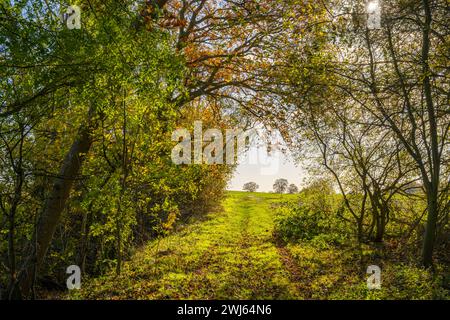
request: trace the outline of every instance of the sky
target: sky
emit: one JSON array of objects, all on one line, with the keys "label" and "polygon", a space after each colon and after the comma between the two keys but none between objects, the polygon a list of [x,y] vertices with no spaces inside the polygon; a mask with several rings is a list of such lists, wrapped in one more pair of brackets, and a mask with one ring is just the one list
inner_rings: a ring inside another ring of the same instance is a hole
[{"label": "sky", "polygon": [[238,165],[233,177],[228,185],[228,190],[242,190],[244,184],[248,182],[256,182],[259,186],[258,192],[266,192],[273,191],[273,185],[276,179],[281,178],[287,179],[289,184],[293,183],[301,189],[303,181],[307,174],[305,170],[295,163],[292,156],[285,146],[279,133],[271,138],[273,145],[282,145],[286,152],[282,152],[275,147],[273,151],[269,154],[267,151],[267,144],[259,142],[252,145],[248,151],[239,158]]},{"label": "sky", "polygon": [[243,185],[247,182],[253,181],[259,185],[258,191],[265,192],[273,191],[273,185],[276,179],[280,178],[284,178],[288,180],[289,184],[292,183],[296,184],[301,189],[303,179],[306,177],[306,172],[301,168],[296,166],[292,158],[288,155],[281,154],[278,160],[271,160],[271,164],[268,165],[264,164],[259,164],[239,163],[232,179],[228,185],[228,190],[235,190],[237,191],[242,190]]}]

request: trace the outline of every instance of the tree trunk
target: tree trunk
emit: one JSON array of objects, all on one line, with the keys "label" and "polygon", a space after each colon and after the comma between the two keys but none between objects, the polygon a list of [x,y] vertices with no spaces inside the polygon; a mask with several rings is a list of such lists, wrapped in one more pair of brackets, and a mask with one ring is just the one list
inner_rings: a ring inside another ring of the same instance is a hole
[{"label": "tree trunk", "polygon": [[39,220],[37,228],[35,243],[35,247],[25,264],[20,278],[19,283],[22,298],[28,298],[35,274],[43,262],[47,251],[50,246],[54,233],[62,215],[62,213],[68,201],[74,182],[79,176],[85,156],[89,151],[92,144],[92,135],[95,125],[90,119],[87,124],[80,127],[78,137],[73,143],[65,158],[59,174],[55,180],[51,191],[45,205],[44,210]]},{"label": "tree trunk", "polygon": [[428,216],[425,231],[423,243],[422,254],[422,262],[425,267],[429,267],[432,266],[432,257],[433,253],[436,234],[436,229],[438,213],[438,209],[437,192],[430,191],[427,196],[428,208]]},{"label": "tree trunk", "polygon": [[376,231],[375,236],[373,241],[377,243],[379,243],[383,242],[383,241],[385,226],[384,220],[382,215],[380,215],[377,220],[376,227]]},{"label": "tree trunk", "polygon": [[383,242],[383,240],[387,223],[388,212],[389,208],[386,204],[382,203],[382,199],[381,201],[380,199],[378,203],[379,205],[378,213],[376,217],[377,218],[376,223],[376,231],[374,239],[374,242],[379,243]]},{"label": "tree trunk", "polygon": [[430,183],[427,189],[427,194],[428,214],[422,252],[422,262],[425,267],[432,266],[432,257],[436,235],[436,228],[438,216],[438,201],[440,174],[440,156],[436,115],[433,102],[430,75],[431,71],[429,65],[430,37],[432,18],[432,14],[429,0],[423,0],[425,15],[425,22],[423,28],[422,61],[423,72],[424,76],[423,83],[425,99],[429,120],[430,148],[431,150],[430,165],[431,176]]}]

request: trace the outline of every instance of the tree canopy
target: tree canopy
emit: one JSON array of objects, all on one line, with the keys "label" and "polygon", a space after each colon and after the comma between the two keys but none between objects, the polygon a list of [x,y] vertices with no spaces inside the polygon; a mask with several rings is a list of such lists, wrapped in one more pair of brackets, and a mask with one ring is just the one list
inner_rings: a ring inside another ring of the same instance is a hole
[{"label": "tree canopy", "polygon": [[[300,194],[296,205],[280,206],[283,213],[277,225],[287,240],[311,239],[320,234],[339,234],[345,228],[352,231],[354,243],[394,243],[422,254],[413,256],[426,268],[443,259],[441,253],[448,241],[450,202],[449,22],[447,2],[440,0],[396,0],[382,3],[379,27],[369,26],[366,1],[235,0],[166,0],[148,1],[106,0],[74,1],[80,10],[80,28],[70,28],[61,16],[68,8],[59,1],[0,1],[0,284],[7,299],[34,298],[45,274],[62,283],[65,267],[75,264],[92,277],[101,276],[111,269],[120,276],[125,263],[142,243],[169,235],[181,224],[219,209],[226,195],[227,184],[235,172],[235,164],[208,163],[176,164],[170,159],[175,143],[171,133],[181,128],[195,137],[188,146],[201,150],[218,139],[214,132],[235,129],[263,128],[269,134],[278,129],[295,161],[305,167],[311,180],[301,192],[286,179],[277,179],[272,186],[275,193]],[[234,152],[235,137],[221,148],[207,149],[216,156]],[[195,122],[201,120],[210,140],[195,130]],[[260,187],[254,182],[247,182],[242,188],[253,193]]]}]

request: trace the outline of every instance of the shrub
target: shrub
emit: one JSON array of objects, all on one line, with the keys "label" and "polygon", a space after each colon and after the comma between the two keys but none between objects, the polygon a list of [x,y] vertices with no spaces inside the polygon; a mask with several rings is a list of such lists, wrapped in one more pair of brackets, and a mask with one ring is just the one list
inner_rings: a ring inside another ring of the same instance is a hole
[{"label": "shrub", "polygon": [[308,190],[303,190],[299,196],[298,201],[294,202],[286,202],[277,208],[277,215],[275,219],[275,235],[279,238],[286,242],[296,242],[304,240],[308,241],[312,241],[320,247],[325,247],[331,244],[341,244],[351,235],[351,228],[337,215],[336,196],[330,192],[328,193],[319,193]]},{"label": "shrub", "polygon": [[277,215],[275,222],[275,232],[278,237],[287,242],[296,242],[300,240],[312,240],[316,237],[319,242],[319,236],[322,241],[340,242],[339,238],[339,234],[335,232],[336,230],[332,223],[336,220],[333,215],[323,211],[318,211],[307,205],[298,206],[292,203],[287,203],[278,208]]}]

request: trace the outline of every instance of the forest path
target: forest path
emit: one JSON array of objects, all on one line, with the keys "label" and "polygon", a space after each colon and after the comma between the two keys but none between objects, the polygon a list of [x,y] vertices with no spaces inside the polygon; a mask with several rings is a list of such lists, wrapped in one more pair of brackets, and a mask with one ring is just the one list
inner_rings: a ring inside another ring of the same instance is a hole
[{"label": "forest path", "polygon": [[230,192],[223,204],[223,210],[209,214],[206,219],[189,224],[181,230],[159,241],[153,241],[136,253],[125,265],[120,277],[106,276],[87,283],[86,288],[80,292],[82,298],[132,299],[300,299],[298,287],[287,257],[277,246],[273,239],[274,211],[271,204],[280,200],[280,196],[275,194]]}]

